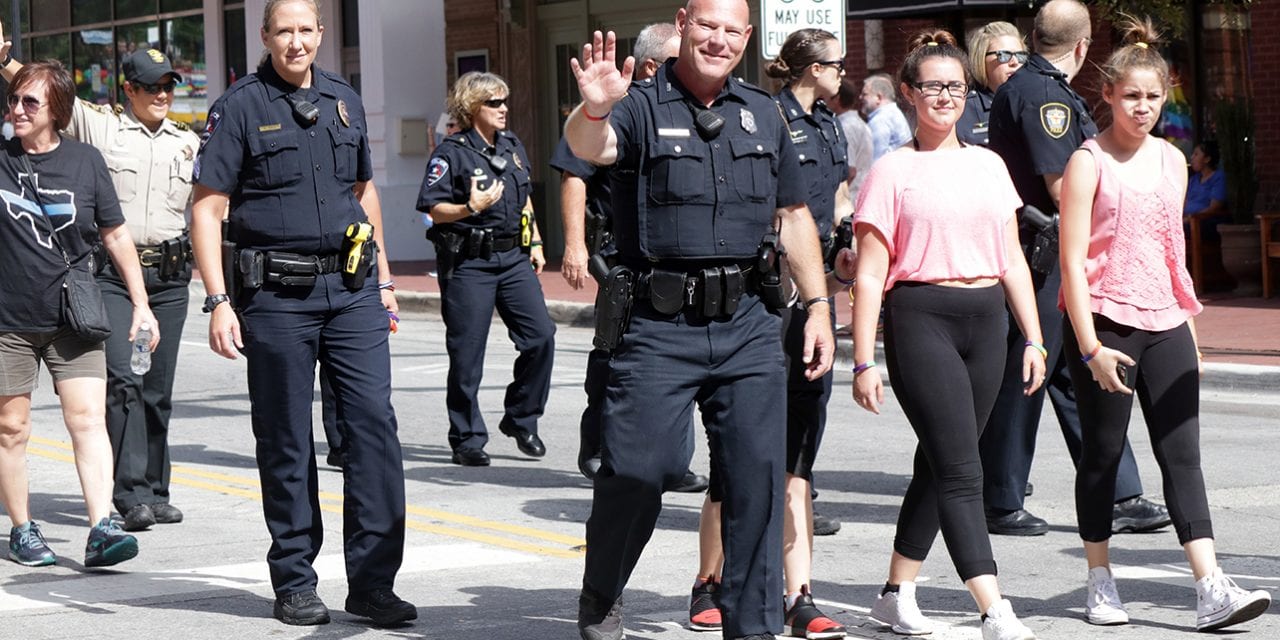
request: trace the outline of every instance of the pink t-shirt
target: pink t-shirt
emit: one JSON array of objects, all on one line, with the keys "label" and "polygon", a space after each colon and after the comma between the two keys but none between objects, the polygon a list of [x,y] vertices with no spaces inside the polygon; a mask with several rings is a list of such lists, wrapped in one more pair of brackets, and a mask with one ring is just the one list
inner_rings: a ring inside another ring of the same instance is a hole
[{"label": "pink t-shirt", "polygon": [[855,223],[873,226],[887,241],[890,263],[885,283],[886,292],[898,281],[936,282],[946,280],[1002,277],[1007,270],[1006,225],[1022,204],[1002,159],[990,150],[975,145],[960,148],[921,152],[899,151],[886,154],[873,165],[863,185],[856,206]]},{"label": "pink t-shirt", "polygon": [[[1164,331],[1181,325],[1204,308],[1195,296],[1191,278],[1185,267],[1185,244],[1182,219],[1184,187],[1174,176],[1185,173],[1184,156],[1172,145],[1162,140],[1155,141],[1160,145],[1162,166],[1160,180],[1149,189],[1140,189],[1121,181],[1113,161],[1091,138],[1080,147],[1093,154],[1098,180],[1092,211],[1092,224],[1085,265],[1092,311],[1123,325],[1150,331]],[[1064,295],[1059,293],[1059,308],[1065,309]]]}]

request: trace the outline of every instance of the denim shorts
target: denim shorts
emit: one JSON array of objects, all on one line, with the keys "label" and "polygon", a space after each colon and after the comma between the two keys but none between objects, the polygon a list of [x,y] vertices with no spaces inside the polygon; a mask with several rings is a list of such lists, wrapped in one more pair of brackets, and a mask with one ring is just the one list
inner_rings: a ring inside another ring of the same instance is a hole
[{"label": "denim shorts", "polygon": [[0,332],[0,396],[13,396],[27,394],[35,390],[40,361],[44,362],[55,382],[77,378],[93,378],[106,379],[106,367],[104,343],[87,341],[74,334],[70,328],[64,327],[55,331],[34,333],[16,332]]}]

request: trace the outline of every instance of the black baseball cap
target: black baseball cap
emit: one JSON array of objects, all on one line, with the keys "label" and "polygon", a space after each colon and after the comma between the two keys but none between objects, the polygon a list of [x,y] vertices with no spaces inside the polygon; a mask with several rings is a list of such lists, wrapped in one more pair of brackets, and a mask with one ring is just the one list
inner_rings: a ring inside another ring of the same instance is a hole
[{"label": "black baseball cap", "polygon": [[125,57],[122,62],[122,69],[126,80],[132,83],[157,84],[167,75],[172,75],[175,81],[182,82],[182,77],[173,68],[167,56],[155,49],[137,50]]}]

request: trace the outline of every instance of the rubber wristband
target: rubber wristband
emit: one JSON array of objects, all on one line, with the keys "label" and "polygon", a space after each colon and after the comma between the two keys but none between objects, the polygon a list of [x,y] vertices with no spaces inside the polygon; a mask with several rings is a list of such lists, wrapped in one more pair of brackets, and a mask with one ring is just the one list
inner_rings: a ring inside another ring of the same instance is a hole
[{"label": "rubber wristband", "polygon": [[536,241],[531,241],[530,245],[531,249],[533,247],[541,247],[543,246],[543,242],[539,240],[534,240]]},{"label": "rubber wristband", "polygon": [[378,283],[378,289],[383,290],[389,290],[393,292],[395,291],[394,281],[382,282]]},{"label": "rubber wristband", "polygon": [[869,361],[855,366],[852,371],[855,376],[869,369],[876,367],[877,363],[874,361]]},{"label": "rubber wristband", "polygon": [[1089,362],[1097,356],[1103,346],[1100,340],[1099,340],[1094,348],[1087,354],[1081,357],[1081,361],[1087,364]]},{"label": "rubber wristband", "polygon": [[836,281],[845,286],[852,286],[856,282],[856,278],[851,278],[847,280],[840,277],[837,270],[833,269],[832,274]]},{"label": "rubber wristband", "polygon": [[805,301],[803,305],[806,309],[814,305],[821,303],[830,303],[829,299],[824,296],[818,296]]},{"label": "rubber wristband", "polygon": [[1040,353],[1046,361],[1048,357],[1048,353],[1046,348],[1041,344],[1031,341],[1026,341],[1024,347],[1031,347]]},{"label": "rubber wristband", "polygon": [[598,117],[591,115],[587,109],[584,104],[581,111],[584,117],[590,121],[597,122],[602,122],[608,119],[610,114],[611,114],[611,110],[607,112],[602,116]]}]

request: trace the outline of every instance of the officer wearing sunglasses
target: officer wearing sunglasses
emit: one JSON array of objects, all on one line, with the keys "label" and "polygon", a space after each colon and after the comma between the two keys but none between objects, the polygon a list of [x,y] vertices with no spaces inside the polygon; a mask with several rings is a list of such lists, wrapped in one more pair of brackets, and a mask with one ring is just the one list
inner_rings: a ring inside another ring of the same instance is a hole
[{"label": "officer wearing sunglasses", "polygon": [[996,91],[1020,68],[1027,63],[1031,53],[1026,50],[1023,36],[1014,24],[997,20],[972,31],[968,39],[968,54],[974,82],[965,102],[965,110],[957,124],[957,135],[964,143],[984,146],[988,145],[989,115]]},{"label": "officer wearing sunglasses", "polygon": [[[180,337],[186,317],[191,268],[184,215],[192,193],[192,167],[199,140],[187,125],[167,118],[181,75],[174,70],[168,57],[156,49],[134,51],[122,60],[124,103],[113,108],[76,99],[66,134],[95,147],[102,153],[112,177],[127,226],[136,245],[152,310],[161,336]],[[127,332],[116,331],[105,341],[108,381],[106,420],[115,459],[114,506],[124,517],[123,529],[130,531],[144,530],[158,523],[182,522],[183,512],[170,503],[168,433],[174,372],[180,343],[176,338],[161,340],[152,355],[152,367],[146,374],[133,374],[130,365],[132,347]],[[98,279],[112,326],[128,326],[133,309],[124,280],[111,261],[104,260]],[[6,56],[7,62],[0,71],[7,82],[24,66]],[[25,95],[23,106],[28,112],[39,106],[24,102],[33,98]]]}]

